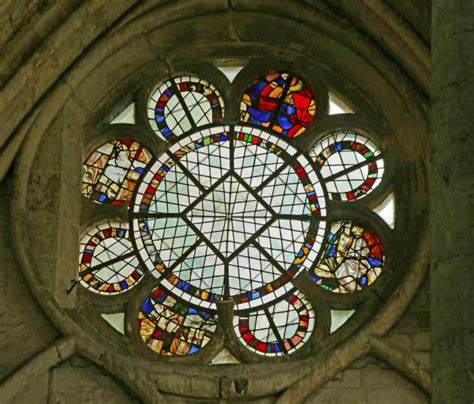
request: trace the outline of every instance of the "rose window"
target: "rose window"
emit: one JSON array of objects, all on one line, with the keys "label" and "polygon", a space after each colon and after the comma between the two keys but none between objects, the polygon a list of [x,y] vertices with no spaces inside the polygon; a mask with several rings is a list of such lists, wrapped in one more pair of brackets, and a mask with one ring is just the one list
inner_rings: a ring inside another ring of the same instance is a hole
[{"label": "rose window", "polygon": [[[379,226],[353,213],[368,210],[371,218],[378,217],[363,202],[384,182],[384,155],[369,132],[356,127],[312,132],[324,110],[314,89],[300,75],[279,71],[249,82],[241,94],[240,107],[227,105],[217,86],[195,75],[171,77],[161,81],[149,91],[147,104],[137,106],[127,125],[121,124],[120,135],[95,148],[84,161],[82,194],[95,203],[115,205],[108,219],[93,224],[83,232],[80,248],[79,283],[100,300],[129,295],[129,328],[112,324],[158,357],[200,357],[209,359],[218,352],[224,352],[235,361],[250,361],[253,356],[286,357],[306,349],[309,353],[329,331],[328,318],[338,313],[337,306],[356,310],[361,298],[384,277],[385,252]],[[387,218],[381,207],[375,213]]]}]

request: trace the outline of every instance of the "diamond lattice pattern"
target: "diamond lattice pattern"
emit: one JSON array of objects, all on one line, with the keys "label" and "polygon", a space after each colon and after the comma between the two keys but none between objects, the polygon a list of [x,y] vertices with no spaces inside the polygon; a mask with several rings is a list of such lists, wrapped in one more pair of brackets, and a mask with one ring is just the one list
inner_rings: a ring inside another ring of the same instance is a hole
[{"label": "diamond lattice pattern", "polygon": [[251,237],[257,233],[272,217],[271,212],[251,194],[236,176],[230,175],[189,212],[188,217],[200,231],[225,257],[229,256]]}]

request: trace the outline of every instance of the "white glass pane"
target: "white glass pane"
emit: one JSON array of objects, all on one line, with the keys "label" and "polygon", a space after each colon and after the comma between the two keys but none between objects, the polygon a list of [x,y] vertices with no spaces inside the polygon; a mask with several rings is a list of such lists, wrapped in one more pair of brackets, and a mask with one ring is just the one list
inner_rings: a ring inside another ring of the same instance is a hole
[{"label": "white glass pane", "polygon": [[209,363],[209,365],[231,364],[237,364],[241,363],[226,349],[225,348],[217,354]]},{"label": "white glass pane", "polygon": [[101,317],[106,321],[117,331],[122,334],[126,333],[125,332],[124,327],[125,329],[125,313],[123,312],[118,312],[120,313],[106,314],[101,314]]},{"label": "white glass pane", "polygon": [[395,225],[395,202],[394,193],[390,193],[374,210],[375,214],[376,213],[393,229]]},{"label": "white glass pane", "polygon": [[331,322],[330,333],[332,333],[345,324],[350,317],[355,313],[355,310],[331,310]]},{"label": "white glass pane", "polygon": [[131,124],[135,124],[135,105],[133,102],[111,121],[112,124],[120,124],[124,123]]},{"label": "white glass pane", "polygon": [[221,66],[217,68],[226,76],[229,81],[229,82],[233,82],[238,73],[242,70],[244,66]]},{"label": "white glass pane", "polygon": [[329,115],[348,113],[354,113],[354,111],[343,101],[333,93],[329,93]]}]

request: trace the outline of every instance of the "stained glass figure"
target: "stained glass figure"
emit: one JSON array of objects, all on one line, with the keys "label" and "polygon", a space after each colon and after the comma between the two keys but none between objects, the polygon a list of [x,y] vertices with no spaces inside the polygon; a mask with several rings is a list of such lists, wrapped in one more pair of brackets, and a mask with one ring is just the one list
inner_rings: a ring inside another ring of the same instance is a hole
[{"label": "stained glass figure", "polygon": [[90,228],[81,238],[80,248],[79,279],[81,284],[87,289],[100,294],[111,295],[125,292],[134,287],[142,278],[144,273],[140,266],[139,262],[129,236],[129,224],[118,221],[105,221]]},{"label": "stained glass figure", "polygon": [[363,289],[371,285],[381,274],[384,262],[384,252],[381,240],[373,231],[348,221],[332,223],[322,258],[311,275],[313,279],[324,288],[335,293],[352,293]]},{"label": "stained glass figure", "polygon": [[248,349],[258,354],[268,356],[281,356],[286,354],[290,354],[301,348],[311,335],[315,325],[315,314],[310,303],[300,291],[292,291],[281,300],[271,305],[252,311],[240,313],[239,315],[234,316],[234,331],[243,345]]},{"label": "stained glass figure", "polygon": [[191,305],[186,304],[169,294],[162,289],[158,287],[153,289],[142,305],[138,315],[138,324],[140,337],[150,349],[161,355],[170,356],[186,356],[195,354],[210,341],[216,331],[217,318],[215,314],[201,310]]},{"label": "stained glass figure", "polygon": [[247,122],[253,124],[260,125],[266,128],[270,128],[283,136],[289,138],[300,136],[313,121],[316,111],[316,104],[312,90],[305,84],[301,78],[287,73],[271,73],[253,83],[244,93],[242,97],[240,109],[242,122]]},{"label": "stained glass figure", "polygon": [[333,133],[320,140],[309,153],[316,163],[325,182],[328,191],[333,200],[350,201],[362,198],[372,191],[380,184],[384,171],[384,161],[380,151],[374,143],[366,137],[355,132],[344,131]]},{"label": "stained glass figure", "polygon": [[138,180],[152,157],[151,153],[138,142],[130,139],[122,139],[105,143],[90,154],[83,165],[82,193],[86,197],[97,203],[106,203],[119,204],[130,201]]},{"label": "stained glass figure", "polygon": [[150,125],[155,132],[163,137],[165,140],[172,141],[178,136],[190,130],[191,128],[221,121],[224,115],[224,102],[218,90],[211,84],[205,80],[199,78],[188,76],[181,76],[166,81],[157,86],[150,96],[148,103],[148,118]]},{"label": "stained glass figure", "polygon": [[132,214],[135,240],[143,260],[154,275],[163,278],[162,285],[178,296],[182,296],[195,305],[206,308],[215,308],[215,300],[233,296],[237,309],[250,308],[284,295],[291,289],[291,279],[314,261],[323,241],[325,226],[325,205],[324,192],[310,163],[283,139],[255,128],[240,126],[224,126],[203,130],[178,141],[162,157],[151,164],[138,190]]}]

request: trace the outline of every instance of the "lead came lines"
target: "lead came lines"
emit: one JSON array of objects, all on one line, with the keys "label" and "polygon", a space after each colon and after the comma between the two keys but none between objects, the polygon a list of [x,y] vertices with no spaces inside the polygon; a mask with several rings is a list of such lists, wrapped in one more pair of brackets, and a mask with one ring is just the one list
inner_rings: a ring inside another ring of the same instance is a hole
[{"label": "lead came lines", "polygon": [[[176,152],[166,152],[175,163],[157,186],[155,192],[159,191],[168,174],[178,166],[180,170],[202,193],[179,213],[171,213],[156,211],[145,211],[131,213],[132,220],[138,218],[145,221],[150,218],[181,218],[193,231],[200,241],[204,242],[224,265],[224,298],[236,294],[229,291],[229,265],[247,248],[252,246],[261,252],[263,257],[284,276],[286,271],[275,259],[273,255],[282,256],[286,251],[271,252],[273,247],[268,251],[257,242],[259,237],[272,237],[266,230],[277,224],[280,219],[308,222],[316,219],[312,213],[296,215],[276,212],[268,203],[278,197],[284,207],[285,199],[296,195],[276,194],[274,187],[264,198],[259,194],[266,189],[286,170],[292,170],[288,175],[296,176],[291,167],[297,156],[286,155],[285,149],[278,155],[267,149],[272,144],[264,140],[265,145],[246,142],[239,140],[239,148],[245,147],[244,154],[239,161],[239,166],[235,165],[237,161],[235,155],[236,137],[235,127],[230,125],[226,139],[206,144],[191,151],[187,150],[183,156],[178,157]],[[207,188],[188,168],[189,163],[183,163],[183,159],[192,153],[199,153],[195,166],[207,164],[206,170],[212,170],[216,160],[219,159],[219,169],[226,173]],[[263,166],[260,170],[267,170],[268,154],[279,163],[269,172],[260,173],[260,183],[253,188],[236,172],[243,169],[247,161],[253,161],[250,178],[255,178],[256,163]],[[161,274],[160,279],[173,271],[202,244],[196,241],[191,247],[187,249],[179,260],[179,264],[173,263]],[[241,283],[252,285],[258,273],[246,280],[241,278]],[[174,184],[178,199],[183,196],[177,188],[181,185],[177,182]],[[295,193],[301,179],[297,179],[292,189],[288,191]],[[214,132],[209,136],[220,136],[224,131],[223,127],[220,132]],[[258,154],[249,155],[250,148],[258,150]],[[215,149],[219,153],[209,154],[209,148]],[[205,136],[194,143],[205,143]],[[279,232],[292,231],[299,231],[281,228]],[[184,147],[193,147],[191,142]],[[256,139],[263,139],[256,134]],[[226,148],[229,144],[228,155]],[[179,145],[184,145],[183,140]],[[305,233],[311,229],[307,228]],[[265,154],[259,150],[264,150]]]},{"label": "lead came lines", "polygon": [[[114,148],[115,143],[108,142],[93,152],[84,164],[83,195],[96,203],[126,204],[129,208],[129,223],[99,223],[81,237],[80,284],[96,293],[110,295],[125,292],[135,286],[144,276],[146,269],[156,279],[138,314],[140,338],[153,350],[160,355],[181,356],[195,354],[214,336],[220,313],[216,301],[233,297],[233,329],[242,344],[253,353],[269,356],[292,354],[311,337],[317,316],[311,304],[293,281],[302,271],[308,271],[311,280],[332,293],[354,293],[371,285],[381,273],[384,260],[383,246],[377,234],[359,223],[334,222],[327,228],[326,200],[349,201],[363,198],[381,183],[385,165],[380,149],[364,134],[356,130],[336,130],[328,133],[309,150],[303,152],[291,139],[302,135],[316,116],[317,98],[302,78],[287,72],[272,72],[255,81],[242,94],[240,109],[241,122],[230,125],[222,123],[224,100],[212,84],[200,78],[186,75],[168,78],[155,86],[148,98],[146,113],[151,130],[166,140],[168,148],[157,158],[132,138],[119,141],[124,147]],[[107,195],[98,194],[101,184],[107,184]],[[343,233],[338,230],[342,223],[345,227]]]}]

